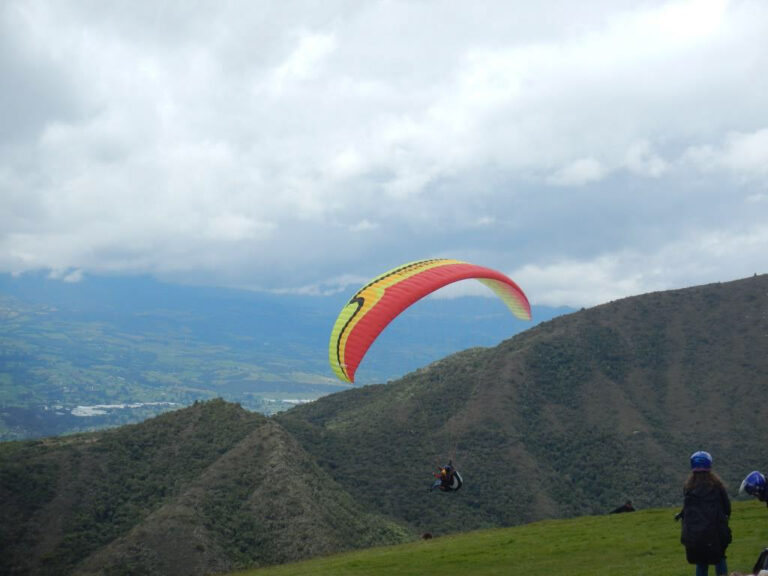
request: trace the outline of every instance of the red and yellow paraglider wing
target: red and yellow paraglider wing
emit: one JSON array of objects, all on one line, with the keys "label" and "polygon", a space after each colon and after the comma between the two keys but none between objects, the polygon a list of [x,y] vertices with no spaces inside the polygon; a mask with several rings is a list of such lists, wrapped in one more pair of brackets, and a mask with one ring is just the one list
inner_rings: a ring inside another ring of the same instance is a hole
[{"label": "red and yellow paraglider wing", "polygon": [[531,311],[529,302],[522,291],[514,282],[507,278],[502,280],[487,278],[476,278],[481,282],[494,291],[516,317],[526,320],[531,320]]},{"label": "red and yellow paraglider wing", "polygon": [[394,269],[376,278],[358,291],[342,310],[333,327],[329,345],[329,359],[334,372],[342,381],[353,382],[356,369],[370,346],[383,329],[399,314],[409,306],[425,296],[446,285],[463,279],[476,278],[488,285],[507,305],[516,316],[525,319],[531,319],[529,303],[521,289],[505,275],[490,269],[455,260],[435,259],[413,262]]}]

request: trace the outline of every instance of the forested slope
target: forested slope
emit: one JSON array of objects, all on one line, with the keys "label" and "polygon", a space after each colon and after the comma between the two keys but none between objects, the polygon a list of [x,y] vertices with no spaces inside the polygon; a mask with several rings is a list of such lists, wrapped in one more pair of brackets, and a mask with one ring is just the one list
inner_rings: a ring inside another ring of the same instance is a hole
[{"label": "forested slope", "polygon": [[[419,530],[450,531],[604,512],[631,497],[641,508],[678,503],[690,453],[701,448],[713,452],[716,467],[728,483],[737,487],[745,471],[766,466],[768,425],[759,405],[768,384],[768,275],[737,281],[632,297],[554,319],[492,348],[461,352],[386,386],[372,386],[336,394],[277,416],[278,421],[295,434],[328,472],[362,502],[407,521]],[[455,494],[426,494],[432,466],[451,457],[464,475],[465,489]]]},{"label": "forested slope", "polygon": [[347,493],[331,480],[276,422],[221,401],[213,401],[157,417],[144,423],[113,430],[75,436],[0,445],[0,547],[3,551],[0,574],[100,574],[111,571],[147,574],[204,574],[247,566],[278,563],[358,547],[401,541],[408,536],[402,528],[365,512]]}]

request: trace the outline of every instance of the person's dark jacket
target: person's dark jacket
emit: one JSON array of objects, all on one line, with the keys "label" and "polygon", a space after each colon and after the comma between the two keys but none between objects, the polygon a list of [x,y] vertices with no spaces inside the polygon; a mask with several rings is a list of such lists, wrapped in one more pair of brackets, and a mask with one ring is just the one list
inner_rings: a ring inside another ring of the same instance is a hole
[{"label": "person's dark jacket", "polygon": [[726,549],[731,541],[731,533],[728,522],[731,511],[731,504],[726,491],[714,484],[705,483],[698,486],[684,494],[684,502],[682,514],[682,523],[681,542],[685,546],[687,561],[692,564],[716,564],[724,557]]},{"label": "person's dark jacket", "polygon": [[630,502],[628,502],[610,511],[609,514],[625,513],[629,512],[633,512],[636,510]]}]

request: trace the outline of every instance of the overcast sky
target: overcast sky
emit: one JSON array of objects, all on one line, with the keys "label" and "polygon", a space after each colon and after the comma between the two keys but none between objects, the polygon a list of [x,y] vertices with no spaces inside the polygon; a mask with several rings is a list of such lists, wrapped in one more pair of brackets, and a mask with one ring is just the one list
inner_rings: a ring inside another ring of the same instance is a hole
[{"label": "overcast sky", "polygon": [[0,272],[42,271],[68,282],[100,274],[151,274],[162,280],[312,293],[353,292],[361,281],[409,260],[451,256],[504,271],[521,285],[534,305],[590,306],[628,295],[768,273],[768,1],[649,2],[608,0],[523,2],[341,1],[72,1],[0,0]]}]

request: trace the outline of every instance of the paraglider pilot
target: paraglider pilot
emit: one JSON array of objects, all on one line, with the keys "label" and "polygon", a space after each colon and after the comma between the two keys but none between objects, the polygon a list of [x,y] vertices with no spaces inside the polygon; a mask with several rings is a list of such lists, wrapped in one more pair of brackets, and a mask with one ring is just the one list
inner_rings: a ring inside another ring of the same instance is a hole
[{"label": "paraglider pilot", "polygon": [[461,476],[459,474],[452,465],[452,461],[449,461],[447,465],[440,467],[438,471],[434,474],[435,480],[430,489],[431,490],[438,489],[445,492],[458,490],[462,484]]}]

